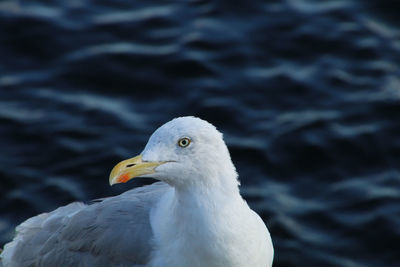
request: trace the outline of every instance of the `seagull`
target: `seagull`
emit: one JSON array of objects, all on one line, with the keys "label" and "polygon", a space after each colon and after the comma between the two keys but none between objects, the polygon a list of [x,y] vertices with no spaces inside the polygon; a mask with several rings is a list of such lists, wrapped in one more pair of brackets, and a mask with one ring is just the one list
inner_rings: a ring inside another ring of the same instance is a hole
[{"label": "seagull", "polygon": [[149,185],[130,190],[120,195],[103,199],[90,205],[77,202],[59,208],[51,212],[38,215],[27,220],[15,228],[17,233],[13,240],[5,246],[0,256],[0,266],[7,267],[44,266],[48,267],[71,266],[93,267],[112,266],[190,267],[219,266],[245,267],[272,266],[274,250],[269,232],[263,221],[248,205],[240,195],[238,176],[221,133],[211,124],[204,120],[194,117],[178,117],[163,125],[154,132],[140,155],[120,162],[112,169],[109,179],[110,185],[127,182],[136,177],[151,177],[160,181]]}]

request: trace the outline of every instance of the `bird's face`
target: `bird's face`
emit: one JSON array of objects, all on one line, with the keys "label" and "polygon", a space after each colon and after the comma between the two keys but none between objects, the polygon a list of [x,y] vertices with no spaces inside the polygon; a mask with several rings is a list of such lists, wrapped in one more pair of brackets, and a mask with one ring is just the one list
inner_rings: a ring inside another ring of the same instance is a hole
[{"label": "bird's face", "polygon": [[222,138],[222,134],[217,131],[215,127],[207,122],[197,118],[191,117],[181,117],[173,120],[165,124],[155,131],[149,140],[145,148],[141,154],[133,158],[121,162],[114,167],[110,175],[110,184],[125,182],[135,177],[152,177],[166,182],[172,185],[176,186],[199,182],[206,182],[207,177],[215,177],[218,171],[225,168],[234,168],[232,163],[226,146]]}]

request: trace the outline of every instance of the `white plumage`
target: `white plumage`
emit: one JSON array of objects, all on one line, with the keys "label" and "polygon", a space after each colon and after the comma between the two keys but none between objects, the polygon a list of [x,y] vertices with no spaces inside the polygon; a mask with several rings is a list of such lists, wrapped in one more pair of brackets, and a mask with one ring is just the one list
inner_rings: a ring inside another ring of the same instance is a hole
[{"label": "white plumage", "polygon": [[[113,170],[110,183],[125,182],[128,174],[137,173],[129,176],[152,177],[162,181],[151,185],[135,189],[90,205],[75,203],[59,208],[52,212],[32,217],[17,227],[17,234],[13,241],[6,245],[1,255],[1,263],[4,267],[43,266],[141,266],[168,267],[191,266],[272,266],[273,248],[269,233],[265,225],[258,215],[250,209],[239,193],[237,174],[221,134],[214,126],[203,120],[193,117],[181,117],[164,124],[150,138],[138,161],[131,164],[120,162],[123,166]],[[185,138],[189,144],[179,141]]]}]

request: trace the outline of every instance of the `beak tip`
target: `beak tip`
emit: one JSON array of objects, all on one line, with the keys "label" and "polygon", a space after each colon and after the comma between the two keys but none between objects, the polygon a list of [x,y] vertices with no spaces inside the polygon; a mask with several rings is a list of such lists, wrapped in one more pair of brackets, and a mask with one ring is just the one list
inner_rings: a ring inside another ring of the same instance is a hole
[{"label": "beak tip", "polygon": [[115,184],[121,183],[125,183],[131,179],[132,178],[128,173],[124,173],[116,176],[111,177],[113,178],[110,177],[109,180],[110,186],[114,185]]},{"label": "beak tip", "polygon": [[110,177],[109,180],[109,185],[111,186],[117,183],[116,181],[116,177]]}]

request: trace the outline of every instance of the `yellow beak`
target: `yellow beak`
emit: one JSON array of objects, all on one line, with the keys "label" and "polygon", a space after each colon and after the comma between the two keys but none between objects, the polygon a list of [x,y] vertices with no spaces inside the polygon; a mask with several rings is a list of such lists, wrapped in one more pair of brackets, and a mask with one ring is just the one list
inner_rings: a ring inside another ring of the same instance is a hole
[{"label": "yellow beak", "polygon": [[155,168],[160,165],[167,162],[142,162],[142,156],[138,154],[138,156],[122,161],[115,166],[112,170],[109,177],[109,181],[110,185],[118,183],[124,183],[135,177],[142,176],[142,175],[155,173]]}]

